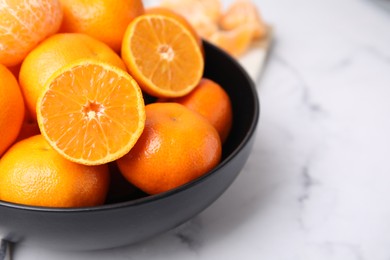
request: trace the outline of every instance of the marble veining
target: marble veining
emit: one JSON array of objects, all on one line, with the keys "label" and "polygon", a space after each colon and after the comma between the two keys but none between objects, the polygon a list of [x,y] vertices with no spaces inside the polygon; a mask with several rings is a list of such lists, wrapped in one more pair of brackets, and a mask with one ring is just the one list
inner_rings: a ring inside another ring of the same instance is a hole
[{"label": "marble veining", "polygon": [[200,249],[201,251],[202,245],[201,233],[202,231],[202,222],[200,217],[196,217],[191,220],[177,228],[173,231],[174,236],[178,238],[182,244],[195,253],[198,253]]},{"label": "marble veining", "polygon": [[301,101],[304,106],[311,112],[314,113],[318,113],[322,111],[322,109],[320,105],[311,100],[310,93],[310,88],[305,81],[302,74],[290,63],[287,60],[275,53],[273,55],[273,59],[278,62],[290,72],[295,79],[296,83],[296,87],[300,89],[301,90],[297,91],[301,93]]}]

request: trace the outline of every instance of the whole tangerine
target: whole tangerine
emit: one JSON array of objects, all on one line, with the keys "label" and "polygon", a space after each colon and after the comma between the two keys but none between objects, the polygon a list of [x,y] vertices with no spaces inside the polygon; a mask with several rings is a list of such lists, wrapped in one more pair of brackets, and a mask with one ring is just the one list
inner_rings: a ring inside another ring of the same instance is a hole
[{"label": "whole tangerine", "polygon": [[126,179],[135,186],[149,194],[156,194],[173,189],[189,182],[205,174],[214,168],[220,162],[222,149],[220,139],[216,130],[206,119],[182,105],[175,103],[153,103],[146,106],[146,121],[144,130],[138,141],[128,154],[116,161],[118,162],[119,169]]},{"label": "whole tangerine", "polygon": [[71,162],[65,159],[54,150],[50,146],[41,135],[36,135],[16,143],[8,150],[0,160],[0,200],[15,203],[33,206],[58,207],[77,207],[96,206],[104,203],[108,192],[110,178],[107,165],[93,166],[86,166]]}]

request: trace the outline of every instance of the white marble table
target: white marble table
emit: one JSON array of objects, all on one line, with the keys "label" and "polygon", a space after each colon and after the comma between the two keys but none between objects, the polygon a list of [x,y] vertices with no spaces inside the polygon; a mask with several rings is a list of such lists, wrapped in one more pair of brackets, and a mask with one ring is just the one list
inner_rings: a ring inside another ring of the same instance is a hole
[{"label": "white marble table", "polygon": [[274,45],[263,77],[257,81],[262,108],[261,117],[254,149],[242,173],[224,195],[205,211],[186,224],[165,234],[140,244],[105,251],[80,253],[51,252],[22,247],[15,247],[14,260],[74,259],[97,260],[103,259],[172,260],[252,259],[281,260],[386,260],[390,259],[390,1],[385,0],[258,0],[264,18],[275,27]]}]

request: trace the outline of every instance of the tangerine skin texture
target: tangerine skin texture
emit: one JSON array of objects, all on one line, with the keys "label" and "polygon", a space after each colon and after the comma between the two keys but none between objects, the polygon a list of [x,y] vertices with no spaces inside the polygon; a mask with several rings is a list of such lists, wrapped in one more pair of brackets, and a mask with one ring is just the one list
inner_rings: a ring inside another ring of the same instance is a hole
[{"label": "tangerine skin texture", "polygon": [[195,89],[185,96],[173,99],[171,101],[179,103],[198,113],[207,119],[216,129],[220,135],[222,143],[225,142],[231,130],[233,121],[233,115],[232,106],[230,98],[224,89],[217,83],[207,78],[203,78]]},{"label": "tangerine skin texture", "polygon": [[49,146],[49,145],[41,135],[37,135],[18,142],[9,149],[0,160],[0,200],[33,206],[60,207],[81,207],[102,205],[104,203],[108,190],[110,178],[107,164],[93,167],[74,163],[64,158]]},{"label": "tangerine skin texture", "polygon": [[36,45],[47,37],[57,32],[60,27],[63,16],[63,14],[59,0],[39,0],[31,1],[9,0],[0,0],[0,63],[9,66],[14,66],[20,63],[32,49],[36,47]]},{"label": "tangerine skin texture", "polygon": [[3,65],[0,64],[0,131],[0,156],[4,153],[9,146],[14,142],[18,135],[22,125],[25,112],[23,97],[21,92],[17,81],[13,74]]},{"label": "tangerine skin texture", "polygon": [[175,103],[154,103],[146,106],[146,121],[144,131],[136,144],[129,153],[117,161],[120,170],[124,176],[128,181],[148,194],[156,194],[173,189],[191,181],[205,174],[211,170],[220,162],[222,149],[220,139],[218,133],[215,129],[206,119],[182,105]]},{"label": "tangerine skin texture", "polygon": [[63,32],[70,32],[83,33],[91,36],[107,44],[115,51],[119,53],[121,48],[121,44],[123,36],[128,24],[136,17],[144,13],[143,1],[139,0],[97,0],[93,1],[83,0],[60,0],[64,12],[64,16],[60,31]]}]

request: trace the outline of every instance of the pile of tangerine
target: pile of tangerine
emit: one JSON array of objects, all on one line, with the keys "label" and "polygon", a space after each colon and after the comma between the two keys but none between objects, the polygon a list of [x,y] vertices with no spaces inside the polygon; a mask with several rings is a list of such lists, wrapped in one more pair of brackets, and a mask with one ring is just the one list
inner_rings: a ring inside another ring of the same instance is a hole
[{"label": "pile of tangerine", "polygon": [[[206,173],[216,166],[221,159],[222,145],[228,136],[232,123],[232,110],[229,96],[219,84],[203,77],[204,63],[204,53],[201,39],[185,18],[167,9],[159,8],[145,9],[141,0],[124,0],[118,1],[100,0],[90,3],[80,0],[38,0],[34,1],[0,0],[0,100],[0,200],[27,205],[53,207],[80,207],[101,205],[106,202],[112,177],[109,165],[115,164],[128,182],[148,194],[157,194],[182,185]],[[146,97],[154,102],[145,103]]]}]

